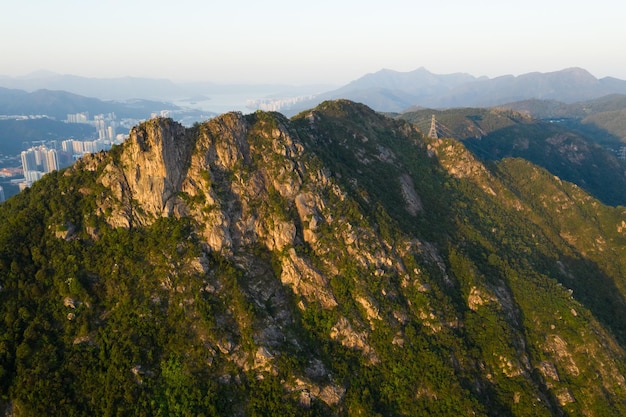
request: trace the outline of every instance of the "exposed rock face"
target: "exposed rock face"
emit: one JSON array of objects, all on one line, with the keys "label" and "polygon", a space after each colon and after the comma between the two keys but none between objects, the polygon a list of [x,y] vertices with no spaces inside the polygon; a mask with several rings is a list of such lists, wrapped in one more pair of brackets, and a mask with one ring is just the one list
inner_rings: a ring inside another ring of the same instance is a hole
[{"label": "exposed rock face", "polygon": [[147,212],[156,216],[168,216],[174,213],[177,193],[181,190],[182,182],[186,176],[194,140],[181,125],[167,121],[156,121],[143,124],[133,130],[125,147],[124,157],[121,162],[128,185],[133,198],[141,202],[141,207]]},{"label": "exposed rock face", "polygon": [[554,354],[562,367],[569,375],[574,377],[580,374],[579,368],[573,358],[571,353],[568,348],[567,342],[557,335],[548,335],[546,338],[546,345]]},{"label": "exposed rock face", "polygon": [[470,293],[468,297],[468,305],[470,309],[476,311],[481,306],[487,303],[492,302],[498,302],[495,296],[486,293],[482,291],[475,287],[472,287]]},{"label": "exposed rock face", "polygon": [[381,361],[367,341],[367,334],[364,332],[359,332],[355,331],[349,322],[345,318],[341,318],[331,330],[330,337],[339,341],[344,346],[353,349],[361,350],[371,363],[375,364]]},{"label": "exposed rock face", "polygon": [[287,257],[283,260],[282,267],[281,281],[285,284],[291,285],[294,292],[303,295],[309,302],[319,302],[323,308],[332,308],[337,306],[337,302],[328,285],[328,279],[313,268],[304,260],[298,256],[294,250],[290,249]]},{"label": "exposed rock face", "polygon": [[[61,352],[74,360],[62,378],[71,378],[84,356],[100,366],[123,336],[132,356],[122,368],[128,391],[147,389],[159,399],[187,390],[191,401],[217,391],[223,415],[248,415],[260,391],[262,400],[309,409],[312,415],[406,415],[430,412],[439,415],[594,415],[595,402],[622,410],[626,389],[623,373],[626,353],[613,336],[555,280],[578,281],[594,267],[586,264],[582,274],[574,262],[581,239],[567,239],[554,232],[549,237],[522,215],[533,208],[505,186],[500,178],[455,141],[435,140],[428,144],[410,124],[394,122],[359,105],[337,101],[291,121],[275,113],[227,114],[187,129],[167,119],[150,120],[134,129],[127,143],[109,153],[87,157],[82,165],[90,174],[78,180],[77,195],[88,197],[87,212],[55,216],[45,225],[55,242],[0,258],[12,275],[47,285],[44,291],[26,281],[27,295],[54,291],[55,321],[38,320],[28,329],[28,310],[17,308],[6,314],[11,326],[23,326],[30,337],[62,325],[67,344]],[[552,237],[572,244],[565,253],[555,245],[537,258],[531,253]],[[7,278],[0,286],[2,298],[19,287]],[[573,210],[574,195],[560,202],[560,210]],[[615,214],[610,229],[626,225],[626,220]],[[28,271],[20,271],[16,258],[33,263]],[[603,241],[601,247],[617,251],[611,237]],[[79,246],[85,261],[68,255]],[[164,415],[168,404],[149,403]],[[0,237],[2,251],[16,243]],[[47,254],[56,249],[60,256],[48,264]],[[18,350],[27,356],[35,342]],[[206,382],[201,391],[193,391],[195,382]],[[588,386],[578,383],[589,376],[595,381]],[[97,256],[104,248],[112,259]],[[472,212],[474,201],[483,205]],[[88,177],[90,188],[80,183]],[[53,282],[55,272],[64,276]]]},{"label": "exposed rock face", "polygon": [[130,226],[134,223],[149,224],[161,216],[171,216],[183,209],[178,194],[186,176],[195,139],[183,126],[168,119],[156,119],[137,126],[131,132],[129,138],[124,145],[124,150],[118,163],[105,168],[105,174],[102,178],[102,183],[113,191],[120,203],[119,210],[109,221],[114,225]]},{"label": "exposed rock face", "polygon": [[[336,268],[334,258],[351,258],[364,268],[374,268],[375,275],[382,276],[385,270],[396,263],[376,236],[360,227],[354,227],[347,219],[331,217],[324,193],[342,201],[346,196],[324,171],[309,169],[303,156],[304,147],[282,119],[245,116],[238,113],[231,113],[203,124],[196,131],[187,130],[169,120],[153,120],[134,129],[118,160],[106,166],[100,181],[111,190],[116,201],[106,200],[100,202],[101,211],[112,211],[108,218],[111,225],[127,227],[150,223],[160,216],[191,216],[198,225],[198,230],[208,251],[224,254],[248,270],[251,279],[248,294],[260,303],[268,303],[276,292],[267,281],[246,258],[249,246],[260,245],[270,251],[280,253],[280,281],[303,299],[298,307],[305,310],[310,303],[325,309],[335,309],[339,304],[329,285],[331,275],[342,273]],[[246,369],[273,373],[275,358],[264,345],[247,354],[229,341],[215,345],[218,350]],[[342,317],[329,335],[347,347],[360,350],[370,363],[379,363],[378,358],[367,341],[367,331],[355,332],[348,318]],[[268,330],[258,334],[258,340],[272,345],[278,337],[284,337],[281,326],[289,321],[290,313],[284,312],[284,320],[271,320],[264,323]],[[328,245],[332,242],[321,241],[320,228],[340,229],[347,246],[339,252]],[[342,396],[343,388],[327,386],[310,391],[311,395],[318,397],[328,404],[335,404]],[[403,177],[402,182],[409,211],[416,212],[421,209],[421,204],[410,179]],[[381,318],[379,310],[371,297],[362,296],[358,299],[373,327]],[[307,243],[326,265],[321,269],[297,253],[293,246]],[[380,152],[389,160],[391,152]],[[247,364],[248,358],[253,358],[252,368]],[[287,213],[288,207],[293,207],[292,215]]]},{"label": "exposed rock face", "polygon": [[402,195],[406,203],[406,208],[409,213],[414,216],[423,209],[423,206],[420,198],[415,189],[412,179],[406,173],[399,178],[400,182],[402,191]]}]

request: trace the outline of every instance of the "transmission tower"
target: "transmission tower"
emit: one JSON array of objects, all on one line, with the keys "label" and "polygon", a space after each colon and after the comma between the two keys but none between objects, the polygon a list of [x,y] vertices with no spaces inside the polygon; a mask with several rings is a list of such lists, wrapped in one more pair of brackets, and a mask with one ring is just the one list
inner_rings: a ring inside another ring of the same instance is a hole
[{"label": "transmission tower", "polygon": [[434,139],[438,138],[436,126],[436,121],[435,116],[433,113],[431,120],[431,126],[428,135],[429,138],[434,138]]}]

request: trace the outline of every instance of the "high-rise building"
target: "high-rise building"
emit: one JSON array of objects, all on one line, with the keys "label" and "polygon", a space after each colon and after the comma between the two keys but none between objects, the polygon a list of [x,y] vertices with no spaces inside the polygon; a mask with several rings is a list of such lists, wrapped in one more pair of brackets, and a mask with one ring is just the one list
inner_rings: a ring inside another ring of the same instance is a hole
[{"label": "high-rise building", "polygon": [[106,139],[111,140],[115,139],[116,129],[116,115],[113,113],[106,114],[108,115],[100,114],[94,116],[94,123],[96,130],[98,133],[98,140],[104,140]]},{"label": "high-rise building", "polygon": [[116,126],[115,122],[111,122],[108,127],[107,130],[107,139],[111,140],[111,141],[115,139],[116,133]]},{"label": "high-rise building", "polygon": [[0,203],[4,202],[5,200],[5,196],[4,191],[2,186],[0,186]]},{"label": "high-rise building", "polygon": [[48,173],[57,170],[59,167],[57,151],[54,149],[45,149],[41,151],[45,158],[43,161],[43,172]]},{"label": "high-rise building", "polygon": [[22,167],[24,172],[31,171],[35,171],[38,169],[35,152],[31,151],[33,150],[29,150],[27,151],[22,151],[21,153]]},{"label": "high-rise building", "polygon": [[41,146],[35,148],[31,148],[35,158],[35,162],[36,166],[40,168],[43,166],[43,162],[44,158]]},{"label": "high-rise building", "polygon": [[24,171],[24,177],[27,184],[31,184],[36,181],[42,178],[44,174],[42,171]]},{"label": "high-rise building", "polygon": [[105,139],[106,137],[106,125],[104,117],[104,115],[97,115],[95,116],[94,117],[94,122],[96,130],[98,133],[98,139]]},{"label": "high-rise building", "polygon": [[63,152],[71,153],[75,152],[73,150],[73,145],[74,141],[73,139],[69,139],[61,142],[61,148]]}]

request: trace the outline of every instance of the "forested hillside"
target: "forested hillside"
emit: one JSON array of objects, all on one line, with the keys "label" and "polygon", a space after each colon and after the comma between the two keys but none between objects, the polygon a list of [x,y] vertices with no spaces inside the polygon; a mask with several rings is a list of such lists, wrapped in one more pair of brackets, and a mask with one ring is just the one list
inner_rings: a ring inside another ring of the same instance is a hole
[{"label": "forested hillside", "polygon": [[[484,161],[493,161],[511,157],[522,158],[542,167],[562,179],[576,184],[606,204],[613,205],[626,205],[626,164],[618,158],[617,152],[624,144],[600,125],[594,125],[586,119],[575,118],[540,120],[530,116],[527,112],[522,113],[508,109],[496,108],[490,109],[464,108],[438,111],[425,109],[401,114],[396,117],[415,123],[424,131],[428,131],[432,114],[436,116],[438,135],[445,137],[453,137],[459,140],[480,159]],[[536,109],[540,105],[535,103],[530,106]],[[622,119],[614,116],[615,122]],[[598,113],[598,117],[607,113]]]},{"label": "forested hillside", "polygon": [[289,119],[277,113],[226,114],[188,129],[169,119],[153,119],[134,128],[125,144],[81,160],[71,168],[50,174],[0,207],[0,402],[9,414],[20,416],[59,415],[276,415],[345,416],[358,415],[601,416],[626,414],[626,279],[626,211],[604,205],[578,187],[522,159],[506,159],[485,165],[455,139],[428,139],[411,123],[385,117],[364,106],[346,101],[329,101]]}]

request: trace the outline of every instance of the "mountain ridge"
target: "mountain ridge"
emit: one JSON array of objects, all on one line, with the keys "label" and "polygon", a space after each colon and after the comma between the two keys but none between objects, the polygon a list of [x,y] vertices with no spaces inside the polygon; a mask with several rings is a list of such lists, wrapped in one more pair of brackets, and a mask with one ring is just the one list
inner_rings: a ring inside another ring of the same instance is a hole
[{"label": "mountain ridge", "polygon": [[626,285],[620,272],[625,265],[626,219],[623,209],[604,206],[589,195],[528,162],[511,160],[485,165],[455,139],[427,139],[414,125],[376,113],[364,105],[341,100],[325,102],[290,119],[278,113],[229,113],[186,129],[171,119],[155,118],[134,128],[124,145],[80,159],[73,167],[50,174],[0,207],[0,213],[10,221],[0,223],[0,340],[1,404],[19,415],[199,414],[212,415],[415,415],[612,415],[625,412],[626,338]]},{"label": "mountain ridge", "polygon": [[[466,73],[436,74],[422,67],[412,71],[404,72],[387,69],[364,75],[339,88],[321,93],[316,88],[317,97],[312,100],[304,100],[288,109],[282,111],[291,116],[298,112],[315,106],[325,100],[344,98],[363,103],[378,111],[391,112],[400,112],[412,106],[435,107],[435,108],[493,106],[530,98],[553,99],[566,102],[583,101],[614,93],[626,94],[626,81],[613,77],[596,78],[584,69],[575,67],[549,72],[532,72],[516,76],[506,75],[490,78],[484,76],[478,77]],[[175,82],[164,79],[150,79],[127,77],[104,79],[82,77],[71,75],[45,74],[41,77],[0,77],[0,86],[33,90],[45,88],[67,90],[79,94],[108,99],[144,98],[167,101],[204,94],[226,94],[230,91],[242,92],[241,86],[230,86],[207,82]],[[288,95],[293,96],[313,94],[313,89],[293,86],[276,86],[265,88],[261,86],[246,86],[243,91],[255,91],[254,95]]]},{"label": "mountain ridge", "polygon": [[[423,68],[410,72],[403,73],[384,70],[364,76],[339,89],[320,95],[319,99],[301,103],[299,108],[314,105],[323,99],[337,99],[344,98],[362,102],[378,111],[391,112],[402,112],[412,106],[430,107],[438,109],[456,107],[491,107],[524,99],[553,99],[569,103],[592,99],[614,93],[626,94],[626,81],[608,77],[598,80],[586,70],[576,67],[546,73],[534,72],[517,76],[506,75],[493,78],[477,77],[462,73],[442,75],[433,74]],[[398,91],[405,93],[401,99],[390,102],[381,98]],[[365,94],[374,88],[379,89],[377,94]]]},{"label": "mountain ridge", "polygon": [[[625,165],[616,157],[623,143],[620,117],[624,110],[618,110],[623,96],[612,96],[599,100],[567,105],[561,102],[533,100],[510,104],[490,109],[480,108],[467,108],[440,110],[426,109],[402,113],[396,117],[415,123],[424,131],[429,129],[432,115],[436,117],[438,134],[459,140],[478,157],[485,161],[500,160],[511,157],[524,158],[535,164],[543,167],[560,178],[576,184],[605,203],[611,205],[626,205],[626,196],[623,192],[626,186]],[[543,120],[533,117],[550,116]]]},{"label": "mountain ridge", "polygon": [[106,101],[97,98],[84,96],[65,91],[42,89],[31,92],[18,89],[11,89],[0,87],[0,114],[7,115],[47,115],[52,118],[62,121],[66,119],[68,114],[74,113],[89,112],[93,114],[104,113],[117,113],[122,117],[126,117],[142,119],[149,117],[152,112],[168,108],[174,110],[179,108],[171,103],[158,102],[147,100],[137,100],[124,102]]},{"label": "mountain ridge", "polygon": [[[135,99],[142,98],[152,100],[161,100],[184,96],[183,90],[175,83],[167,79],[151,79],[139,77],[93,78],[69,74],[59,74],[47,71],[41,71],[22,77],[0,77],[0,81],[5,87],[33,91],[45,89],[69,91],[75,94],[107,100]],[[158,95],[154,94],[158,91]]]}]

